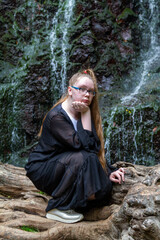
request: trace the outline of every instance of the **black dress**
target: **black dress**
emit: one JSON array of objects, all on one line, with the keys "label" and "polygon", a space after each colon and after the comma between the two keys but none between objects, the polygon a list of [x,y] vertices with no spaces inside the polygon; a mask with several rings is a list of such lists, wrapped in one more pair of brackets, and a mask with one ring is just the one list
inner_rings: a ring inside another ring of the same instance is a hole
[{"label": "black dress", "polygon": [[53,198],[49,200],[46,211],[56,208],[62,210],[82,208],[87,207],[89,197],[94,193],[96,198],[94,202],[102,200],[102,201],[109,199],[112,188],[112,184],[109,179],[109,175],[112,170],[108,167],[108,175],[103,169],[99,161],[97,154],[100,148],[100,142],[98,138],[93,123],[92,126],[92,131],[84,130],[80,119],[77,123],[77,130],[76,132],[71,120],[60,104],[53,109],[49,111],[43,125],[43,131],[39,143],[34,151],[30,154],[28,162],[25,167],[27,174],[26,174],[38,189],[47,193]]}]

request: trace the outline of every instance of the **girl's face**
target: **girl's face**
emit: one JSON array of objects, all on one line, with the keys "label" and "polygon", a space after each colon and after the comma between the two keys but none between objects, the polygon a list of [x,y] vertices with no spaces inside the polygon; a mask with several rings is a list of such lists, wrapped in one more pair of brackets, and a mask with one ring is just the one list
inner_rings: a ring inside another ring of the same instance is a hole
[{"label": "girl's face", "polygon": [[[93,97],[94,88],[94,84],[92,80],[87,77],[81,77],[75,82],[73,86],[69,86],[68,89],[68,93],[69,95],[72,99],[72,101],[79,101],[84,103],[88,106],[90,105],[94,96]],[[92,92],[90,92],[86,91],[84,90],[88,90]],[[76,89],[76,88],[80,88],[81,89]]]}]

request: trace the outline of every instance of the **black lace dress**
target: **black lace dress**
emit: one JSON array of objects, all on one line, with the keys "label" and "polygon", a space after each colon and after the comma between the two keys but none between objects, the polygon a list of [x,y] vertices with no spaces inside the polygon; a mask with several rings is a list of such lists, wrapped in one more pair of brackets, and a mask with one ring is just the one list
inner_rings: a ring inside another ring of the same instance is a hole
[{"label": "black lace dress", "polygon": [[97,154],[100,148],[100,143],[94,127],[92,123],[92,131],[84,130],[80,119],[77,123],[77,130],[76,132],[71,120],[60,104],[53,109],[49,111],[43,125],[43,131],[39,143],[34,151],[30,154],[28,162],[25,167],[27,175],[38,189],[47,193],[52,197],[49,201],[46,211],[56,208],[62,210],[84,208],[88,206],[88,198],[94,193],[96,198],[95,202],[99,202],[100,200],[105,201],[110,197],[112,186],[109,176],[112,170],[108,167],[108,175],[103,169],[98,159]]}]

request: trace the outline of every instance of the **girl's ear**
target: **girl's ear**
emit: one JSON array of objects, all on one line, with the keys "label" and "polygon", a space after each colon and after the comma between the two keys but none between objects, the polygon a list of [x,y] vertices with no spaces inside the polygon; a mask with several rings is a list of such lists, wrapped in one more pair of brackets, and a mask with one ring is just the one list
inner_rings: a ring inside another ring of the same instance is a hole
[{"label": "girl's ear", "polygon": [[68,87],[68,95],[71,96],[72,96],[72,89],[69,85]]}]

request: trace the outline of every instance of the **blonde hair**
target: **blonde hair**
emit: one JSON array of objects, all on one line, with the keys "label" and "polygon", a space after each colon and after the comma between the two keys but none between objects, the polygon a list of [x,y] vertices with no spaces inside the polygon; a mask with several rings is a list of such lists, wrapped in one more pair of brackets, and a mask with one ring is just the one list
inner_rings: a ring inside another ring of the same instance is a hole
[{"label": "blonde hair", "polygon": [[[86,77],[92,80],[94,84],[94,89],[96,93],[96,94],[94,97],[90,106],[92,119],[93,120],[97,135],[100,140],[101,146],[98,156],[100,162],[104,170],[107,170],[106,167],[105,153],[104,144],[104,139],[103,135],[102,122],[100,114],[99,106],[98,101],[98,93],[97,80],[95,75],[92,69],[87,69],[87,70],[74,74],[69,81],[69,86],[71,86],[79,79],[83,77]],[[69,96],[67,92],[66,94],[62,96],[59,100],[50,110],[54,108],[59,104],[64,102],[68,97]],[[41,128],[38,135],[40,137],[42,132],[44,120],[45,120],[47,113],[44,118],[42,123]]]}]

